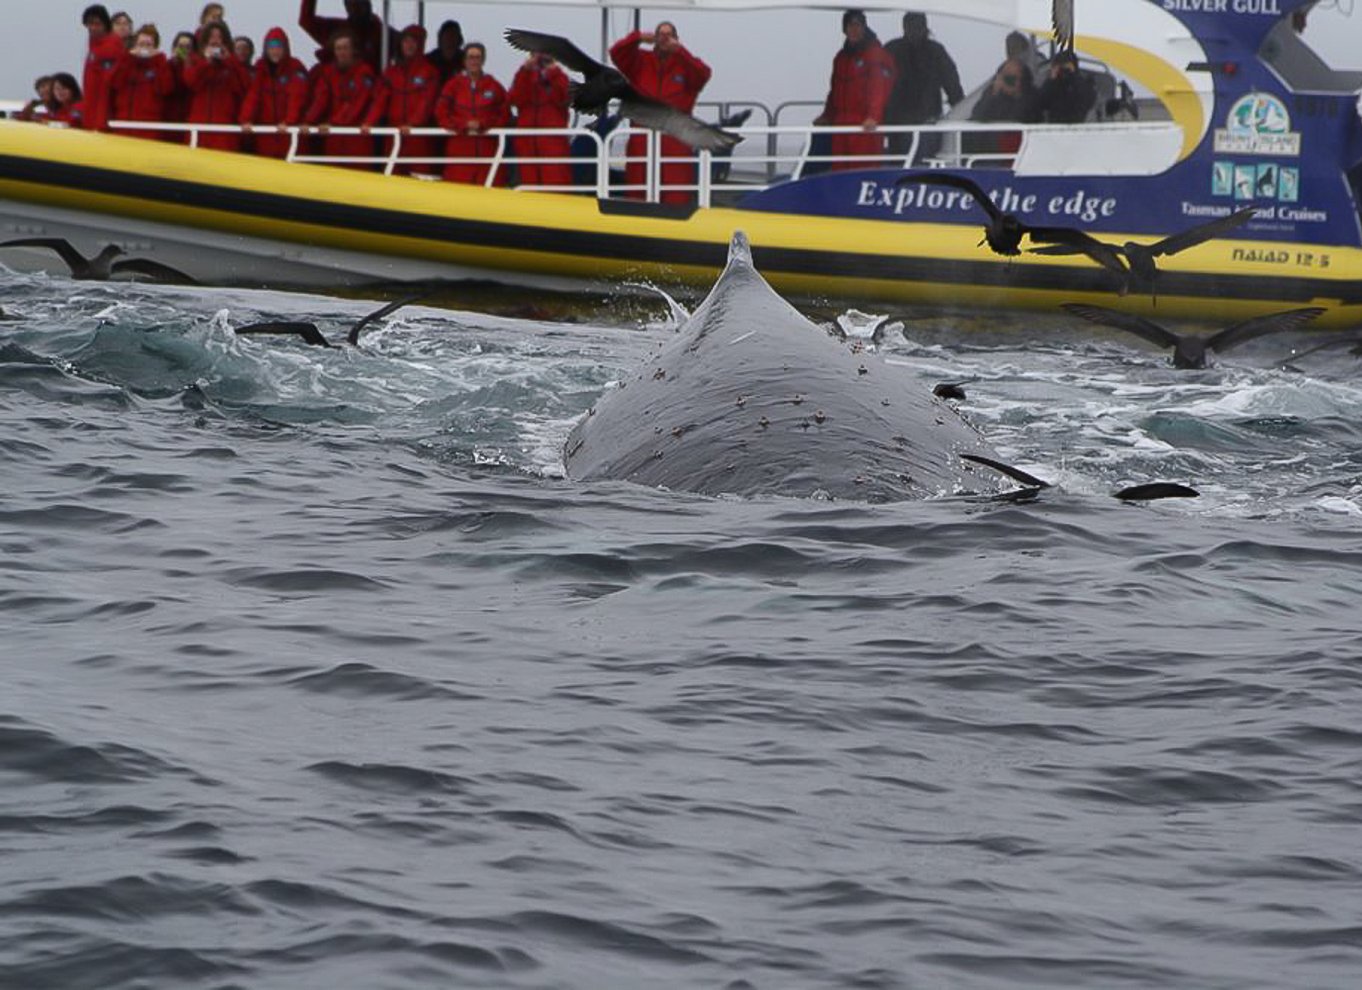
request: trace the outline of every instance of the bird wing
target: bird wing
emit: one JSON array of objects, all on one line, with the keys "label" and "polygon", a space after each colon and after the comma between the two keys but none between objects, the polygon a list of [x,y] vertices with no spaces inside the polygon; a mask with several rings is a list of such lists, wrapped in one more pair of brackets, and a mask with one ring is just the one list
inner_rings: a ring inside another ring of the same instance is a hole
[{"label": "bird wing", "polygon": [[1227,216],[1188,229],[1163,239],[1149,246],[1150,253],[1154,255],[1171,255],[1226,233],[1244,224],[1256,214],[1256,207],[1245,207]]},{"label": "bird wing", "polygon": [[1129,270],[1117,246],[1101,241],[1079,230],[1060,227],[1027,228],[1031,241],[1046,244],[1042,247],[1029,249],[1029,253],[1057,256],[1077,254],[1084,254],[1100,265],[1126,278],[1129,274]]},{"label": "bird wing", "polygon": [[589,78],[604,70],[605,66],[588,56],[567,39],[559,36],[512,28],[504,30],[504,38],[512,47],[528,53],[542,53],[549,54],[564,66]]},{"label": "bird wing", "polygon": [[1270,333],[1297,330],[1326,311],[1320,307],[1308,307],[1275,313],[1243,321],[1217,332],[1208,339],[1206,345],[1209,350],[1223,351],[1245,342]]},{"label": "bird wing", "polygon": [[743,139],[740,135],[732,134],[658,101],[635,93],[621,99],[620,108],[621,113],[635,123],[647,128],[663,132],[679,140],[693,148],[714,151],[732,148]]},{"label": "bird wing", "polygon": [[89,260],[84,257],[66,240],[59,238],[22,238],[7,241],[0,243],[0,247],[40,247],[54,250],[62,259],[73,273],[89,267]]},{"label": "bird wing", "polygon": [[969,178],[942,171],[934,170],[925,172],[914,172],[900,177],[894,184],[903,185],[918,183],[950,186],[968,192],[988,214],[993,221],[1001,221],[1003,213],[978,184]]},{"label": "bird wing", "polygon": [[1180,341],[1178,335],[1155,323],[1144,318],[1105,307],[1066,303],[1061,308],[1070,313],[1094,323],[1125,330],[1161,347],[1176,347]]},{"label": "bird wing", "polygon": [[963,453],[959,456],[965,460],[983,465],[999,472],[1024,485],[1036,488],[1046,488],[1051,487],[1050,483],[1042,480],[1018,468],[982,455],[967,453]]},{"label": "bird wing", "polygon": [[290,334],[299,336],[310,346],[333,347],[314,323],[306,322],[264,322],[235,328],[236,335],[277,334]]},{"label": "bird wing", "polygon": [[1075,29],[1074,0],[1053,0],[1052,7],[1052,24],[1055,45],[1057,51],[1072,51],[1074,47]]},{"label": "bird wing", "polygon": [[1358,348],[1351,353],[1362,354],[1362,336],[1351,334],[1335,334],[1329,339],[1321,343],[1296,353],[1277,363],[1277,367],[1285,366],[1302,357],[1327,349],[1351,345]]},{"label": "bird wing", "polygon": [[434,290],[432,289],[408,295],[384,306],[364,316],[352,326],[347,336],[347,342],[352,345],[357,345],[361,333],[364,328],[375,321],[380,320],[403,307],[431,295]]},{"label": "bird wing", "polygon": [[187,274],[172,267],[149,259],[137,259],[131,258],[114,260],[111,265],[111,272],[131,272],[144,274],[162,281],[180,284],[197,284],[196,280]]}]

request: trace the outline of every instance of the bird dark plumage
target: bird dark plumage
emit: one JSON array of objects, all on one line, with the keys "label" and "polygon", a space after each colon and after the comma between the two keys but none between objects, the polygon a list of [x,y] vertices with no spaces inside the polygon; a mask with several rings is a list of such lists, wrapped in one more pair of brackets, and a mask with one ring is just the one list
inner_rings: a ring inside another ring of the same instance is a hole
[{"label": "bird dark plumage", "polygon": [[1156,261],[1157,257],[1170,256],[1211,239],[1221,236],[1241,226],[1255,215],[1257,209],[1251,206],[1242,208],[1224,217],[1192,227],[1149,244],[1127,241],[1119,245],[1104,242],[1080,232],[1077,238],[1071,236],[1054,238],[1056,243],[1048,246],[1032,249],[1032,253],[1049,255],[1084,254],[1106,267],[1115,271],[1123,256],[1128,270],[1121,294],[1125,294],[1131,280],[1147,285],[1153,295],[1159,270]]},{"label": "bird dark plumage", "polygon": [[[295,335],[301,337],[308,345],[332,348],[336,346],[329,341],[316,324],[304,321],[277,321],[246,325],[235,330],[238,335]],[[428,289],[399,299],[361,317],[347,332],[346,343],[357,347],[360,335],[364,328],[403,307],[430,295],[433,290]]]},{"label": "bird dark plumage", "polygon": [[67,266],[72,277],[78,280],[107,281],[115,274],[127,272],[148,275],[159,280],[188,284],[196,283],[192,277],[169,266],[145,259],[117,259],[126,252],[116,245],[106,245],[94,258],[86,258],[63,238],[21,238],[0,242],[0,248],[34,247],[54,250]]},{"label": "bird dark plumage", "polygon": [[1056,53],[1063,51],[1072,52],[1074,48],[1075,32],[1074,0],[1052,0],[1052,26]]},{"label": "bird dark plumage", "polygon": [[619,100],[621,114],[640,126],[665,133],[696,149],[715,151],[730,149],[741,141],[742,137],[701,121],[693,116],[638,92],[622,73],[593,59],[568,40],[558,36],[511,28],[504,32],[505,39],[512,47],[528,53],[544,53],[550,55],[567,68],[583,75],[583,81],[570,86],[573,109],[598,116],[605,114],[611,100]]},{"label": "bird dark plumage", "polygon": [[1205,369],[1207,351],[1222,352],[1250,340],[1272,333],[1296,330],[1325,312],[1324,308],[1312,307],[1291,310],[1248,319],[1205,337],[1178,333],[1142,317],[1102,307],[1077,304],[1062,304],[1064,310],[1091,322],[1124,330],[1162,347],[1171,347],[1173,367],[1183,369]]},{"label": "bird dark plumage", "polygon": [[914,184],[942,185],[961,190],[969,194],[988,215],[983,241],[996,253],[1010,257],[1020,254],[1020,244],[1023,236],[1029,236],[1033,242],[1052,242],[1081,232],[1067,228],[1043,227],[1028,225],[1013,214],[1002,211],[979,185],[969,178],[938,170],[915,172],[899,177],[895,184],[900,186]]}]

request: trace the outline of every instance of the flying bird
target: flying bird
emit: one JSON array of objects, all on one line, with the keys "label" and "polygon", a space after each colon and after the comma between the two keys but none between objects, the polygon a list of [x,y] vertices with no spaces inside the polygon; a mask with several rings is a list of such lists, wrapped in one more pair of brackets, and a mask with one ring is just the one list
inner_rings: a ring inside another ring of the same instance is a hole
[{"label": "flying bird", "polygon": [[585,79],[570,88],[573,109],[598,116],[604,116],[612,99],[619,100],[621,114],[640,126],[665,133],[694,148],[713,152],[733,148],[743,137],[702,121],[684,112],[638,92],[622,73],[589,57],[568,40],[558,36],[511,28],[504,32],[505,39],[513,47],[528,53],[542,53],[550,55],[567,68],[582,74]]},{"label": "flying bird", "polygon": [[[296,335],[302,338],[308,345],[331,348],[335,347],[314,323],[302,321],[259,322],[235,329],[237,335]],[[345,342],[351,346],[357,346],[361,332],[370,324],[387,316],[403,307],[430,295],[430,291],[423,291],[392,302],[360,318],[348,331]]]},{"label": "flying bird", "polygon": [[922,184],[947,186],[965,191],[984,209],[988,216],[983,239],[995,253],[1010,257],[1020,254],[1020,244],[1023,236],[1029,236],[1032,242],[1045,243],[1067,240],[1082,232],[1066,228],[1044,227],[1027,225],[1014,214],[1002,211],[979,185],[969,178],[938,170],[908,173],[896,180],[896,185]]},{"label": "flying bird", "polygon": [[126,252],[116,245],[106,245],[94,258],[86,258],[67,241],[60,238],[21,238],[0,243],[0,248],[35,247],[54,250],[67,265],[73,278],[79,280],[106,281],[116,274],[130,273],[146,275],[161,281],[183,284],[196,284],[192,277],[174,268],[148,259],[120,258]]},{"label": "flying bird", "polygon": [[1031,253],[1050,255],[1084,254],[1111,270],[1124,270],[1129,265],[1119,294],[1125,295],[1132,280],[1149,286],[1152,296],[1159,271],[1156,258],[1170,256],[1236,229],[1255,215],[1256,207],[1248,206],[1221,218],[1192,227],[1148,245],[1127,241],[1119,245],[1101,241],[1081,231],[1062,231],[1052,239],[1055,243],[1031,249]]},{"label": "flying bird", "polygon": [[1271,333],[1296,330],[1325,312],[1325,308],[1315,307],[1295,309],[1253,318],[1238,323],[1205,337],[1189,334],[1180,334],[1142,317],[1102,307],[1079,304],[1063,304],[1062,308],[1068,312],[1094,323],[1125,330],[1161,347],[1172,347],[1172,366],[1181,369],[1201,369],[1207,367],[1206,358],[1209,351],[1222,352],[1248,341]]}]

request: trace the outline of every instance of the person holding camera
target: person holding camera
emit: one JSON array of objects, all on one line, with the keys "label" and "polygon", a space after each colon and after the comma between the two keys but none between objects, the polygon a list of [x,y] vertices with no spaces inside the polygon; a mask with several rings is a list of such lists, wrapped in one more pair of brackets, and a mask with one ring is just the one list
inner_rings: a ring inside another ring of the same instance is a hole
[{"label": "person holding camera", "polygon": [[[160,35],[154,24],[145,24],[134,33],[132,47],[124,53],[110,80],[113,105],[113,120],[164,122],[166,99],[173,94],[176,84],[174,73],[164,53],[159,51]],[[151,140],[166,140],[167,132],[119,129],[114,133]]]},{"label": "person holding camera", "polygon": [[[569,80],[563,69],[547,53],[532,53],[518,70],[509,93],[509,102],[516,111],[516,126],[523,128],[567,128],[569,119]],[[520,185],[536,186],[566,186],[572,184],[570,139],[565,135],[528,135],[514,139],[514,155],[521,160],[518,165]],[[538,162],[533,159],[563,159],[563,161]]]},{"label": "person holding camera", "polygon": [[[185,82],[191,94],[188,122],[199,124],[238,124],[242,104],[251,82],[248,70],[234,55],[230,30],[224,22],[214,21],[204,26],[199,33],[198,50],[190,59],[184,71]],[[199,134],[198,147],[237,152],[241,147],[241,134],[220,132]]]},{"label": "person holding camera", "polygon": [[[616,42],[609,51],[611,60],[641,94],[658,100],[687,114],[692,112],[700,93],[711,78],[712,69],[681,44],[677,27],[670,21],[661,21],[652,32],[634,32]],[[630,137],[627,146],[626,182],[632,186],[643,186],[647,180],[647,134],[637,133]],[[693,186],[697,180],[697,169],[693,160],[665,163],[660,166],[660,183],[664,186]],[[665,159],[692,155],[694,150],[674,137],[661,136],[658,157]],[[660,194],[660,202],[682,204],[694,201],[695,192],[683,189],[671,189]],[[634,189],[628,195],[642,199],[643,192]],[[644,50],[641,45],[651,45],[651,50]]]}]

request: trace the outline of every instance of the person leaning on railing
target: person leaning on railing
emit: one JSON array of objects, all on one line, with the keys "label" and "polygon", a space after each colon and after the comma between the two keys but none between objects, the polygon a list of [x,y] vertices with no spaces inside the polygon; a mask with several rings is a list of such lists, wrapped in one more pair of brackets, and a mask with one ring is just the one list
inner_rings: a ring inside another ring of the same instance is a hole
[{"label": "person leaning on railing", "polygon": [[[144,24],[135,33],[133,46],[123,53],[110,79],[112,98],[112,119],[120,121],[164,122],[166,99],[173,94],[176,84],[174,74],[164,53],[159,51],[160,35],[154,24]],[[161,131],[118,129],[118,134],[152,140],[163,140],[165,136]]]},{"label": "person leaning on railing", "polygon": [[286,158],[292,141],[283,128],[299,124],[307,107],[309,92],[307,70],[300,61],[292,56],[287,34],[282,27],[275,26],[265,36],[264,55],[255,63],[251,84],[242,105],[240,121],[245,131],[254,135],[254,150],[257,155],[276,158]]},{"label": "person leaning on railing", "polygon": [[[191,93],[188,122],[195,124],[239,124],[241,103],[250,85],[250,76],[246,67],[238,61],[233,51],[231,31],[223,21],[211,22],[200,29],[198,51],[192,55],[184,72],[185,81]],[[236,151],[241,149],[241,135],[237,133],[220,133],[206,132],[199,135],[197,147]]]},{"label": "person leaning on railing", "polygon": [[[569,120],[569,78],[549,54],[535,52],[519,67],[509,92],[509,104],[517,110],[516,126],[520,128],[567,128]],[[519,181],[521,185],[544,186],[567,186],[572,184],[569,138],[565,135],[529,135],[514,138],[514,154],[518,161]],[[540,159],[564,159],[560,162],[540,162]]]},{"label": "person leaning on railing", "polygon": [[[341,28],[332,40],[330,48],[330,60],[322,66],[314,84],[312,101],[304,121],[324,136],[322,154],[331,157],[348,157],[372,159],[374,155],[374,139],[365,133],[340,135],[329,132],[331,127],[358,128],[365,120],[380,84],[377,75],[367,62],[360,59],[354,34],[347,28]],[[352,169],[372,169],[373,161],[336,163]]]},{"label": "person leaning on railing", "polygon": [[[437,123],[451,133],[446,143],[446,156],[453,158],[493,158],[499,145],[498,138],[485,136],[487,131],[508,125],[509,111],[506,90],[496,79],[483,71],[486,57],[485,45],[472,41],[464,49],[464,70],[451,78],[442,89],[435,111]],[[472,162],[447,164],[444,171],[446,181],[476,184],[486,183],[490,165]],[[507,177],[505,167],[498,169],[492,184],[505,186]]]},{"label": "person leaning on railing", "polygon": [[[433,125],[435,103],[442,87],[438,71],[423,54],[426,37],[426,30],[418,24],[411,24],[402,31],[400,49],[395,60],[384,73],[383,81],[364,121],[364,127],[385,126],[398,128],[403,132],[398,154],[404,158],[432,158],[438,154],[436,142],[431,137],[409,134],[411,128],[425,128]],[[398,162],[394,167],[393,174],[431,173],[435,169],[433,165]],[[384,155],[391,155],[395,138],[385,138]]]},{"label": "person leaning on railing", "polygon": [[831,135],[830,148],[834,156],[859,156],[861,160],[834,161],[830,167],[835,170],[873,167],[877,163],[867,157],[884,153],[884,137],[875,130],[884,122],[885,108],[897,74],[893,60],[885,51],[874,32],[868,27],[865,14],[859,10],[847,10],[842,17],[844,45],[834,58],[829,92],[822,113],[814,121],[814,125],[859,126],[863,133],[840,133]]}]

